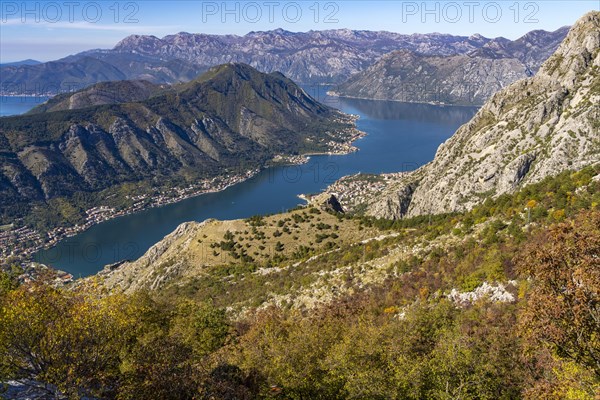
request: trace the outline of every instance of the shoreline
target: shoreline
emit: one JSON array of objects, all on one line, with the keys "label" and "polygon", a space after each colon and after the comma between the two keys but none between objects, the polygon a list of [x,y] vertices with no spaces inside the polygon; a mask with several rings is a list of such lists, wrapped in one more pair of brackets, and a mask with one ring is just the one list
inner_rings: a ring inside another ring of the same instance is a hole
[{"label": "shoreline", "polygon": [[[213,193],[218,193],[253,177],[264,168],[256,168],[248,171],[245,175],[237,175],[229,178],[230,181],[224,185],[195,191],[172,198],[163,198],[164,193],[151,198],[150,204],[139,208],[134,203],[134,206],[114,212],[116,210],[99,206],[86,211],[101,209],[111,212],[110,216],[89,221],[82,225],[77,225],[67,228],[57,228],[47,234],[51,239],[39,245],[27,248],[25,255],[8,255],[7,258],[14,257],[25,257],[20,260],[21,263],[34,263],[33,256],[36,253],[43,250],[48,250],[59,244],[63,240],[77,235],[86,231],[99,224],[137,213],[177,203],[191,198]],[[224,178],[219,176],[211,179],[212,181]]]},{"label": "shoreline", "polygon": [[392,102],[410,104],[416,104],[437,106],[446,107],[474,107],[481,108],[484,104],[454,104],[439,102],[408,101],[404,100],[388,99],[378,99],[362,97],[345,95],[341,95],[334,91],[330,90],[325,93],[330,97],[345,98],[349,99],[374,101],[387,102],[385,101]]},{"label": "shoreline", "polygon": [[29,98],[42,97],[53,97],[62,93],[52,94],[12,94],[0,93],[0,97],[8,97],[12,98],[25,97]]}]

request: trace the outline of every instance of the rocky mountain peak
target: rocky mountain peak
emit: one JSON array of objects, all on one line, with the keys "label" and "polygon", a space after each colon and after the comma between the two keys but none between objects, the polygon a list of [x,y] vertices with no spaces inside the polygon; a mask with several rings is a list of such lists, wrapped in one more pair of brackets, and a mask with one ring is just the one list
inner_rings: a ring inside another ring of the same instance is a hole
[{"label": "rocky mountain peak", "polygon": [[[429,40],[430,45],[421,44],[411,47],[398,48],[383,56],[376,62],[363,71],[350,77],[347,81],[337,86],[331,93],[341,96],[383,100],[392,100],[408,102],[456,104],[465,105],[481,105],[494,94],[517,80],[533,76],[542,64],[557,48],[567,34],[566,30],[562,28],[554,32],[538,31],[530,35],[526,35],[514,41],[504,38],[488,39],[479,34],[463,38],[464,50],[441,55],[429,52],[434,43],[448,40],[445,35],[437,34],[424,35],[436,40]],[[413,40],[421,40],[423,35],[410,35]]]},{"label": "rocky mountain peak", "polygon": [[543,65],[540,71],[540,75],[558,81],[563,85],[567,87],[572,87],[579,81],[583,75],[592,65],[596,66],[600,66],[600,12],[591,12],[582,17],[577,22],[570,30],[567,36],[557,50]]},{"label": "rocky mountain peak", "polygon": [[474,35],[469,36],[469,40],[481,40],[485,39],[485,37],[478,33],[472,34]]},{"label": "rocky mountain peak", "polygon": [[327,199],[322,205],[321,207],[325,210],[330,212],[339,213],[343,213],[345,212],[339,201],[336,196],[332,194]]},{"label": "rocky mountain peak", "polygon": [[468,37],[468,42],[478,44],[476,45],[482,46],[490,42],[491,39],[489,39],[478,33],[476,33]]},{"label": "rocky mountain peak", "polygon": [[117,44],[113,49],[115,51],[151,51],[156,48],[164,44],[161,39],[155,36],[151,35],[130,35],[125,38],[119,42]]}]

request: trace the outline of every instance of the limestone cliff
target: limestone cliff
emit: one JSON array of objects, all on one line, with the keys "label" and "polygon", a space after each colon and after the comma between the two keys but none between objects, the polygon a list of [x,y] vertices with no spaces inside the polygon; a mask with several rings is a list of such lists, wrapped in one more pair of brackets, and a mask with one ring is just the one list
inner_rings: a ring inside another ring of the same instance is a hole
[{"label": "limestone cliff", "polygon": [[363,72],[353,76],[346,82],[332,90],[329,94],[369,99],[425,103],[437,103],[461,105],[483,104],[490,96],[517,80],[528,77],[532,74],[525,65],[515,58],[496,58],[478,55],[426,56],[406,50],[399,50],[386,55],[373,65]]}]

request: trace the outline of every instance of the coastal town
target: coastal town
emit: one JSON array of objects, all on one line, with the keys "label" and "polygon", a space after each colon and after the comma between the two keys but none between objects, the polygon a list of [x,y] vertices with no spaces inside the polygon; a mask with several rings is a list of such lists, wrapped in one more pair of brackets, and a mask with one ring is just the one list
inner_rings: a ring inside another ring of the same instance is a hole
[{"label": "coastal town", "polygon": [[344,155],[359,151],[359,149],[354,145],[354,142],[366,136],[366,133],[356,128],[355,125],[356,121],[361,117],[355,114],[346,114],[343,119],[339,119],[338,122],[352,122],[353,127],[349,127],[340,131],[341,137],[347,138],[341,142],[331,140],[327,144],[329,150],[325,153],[320,154],[335,155]]}]

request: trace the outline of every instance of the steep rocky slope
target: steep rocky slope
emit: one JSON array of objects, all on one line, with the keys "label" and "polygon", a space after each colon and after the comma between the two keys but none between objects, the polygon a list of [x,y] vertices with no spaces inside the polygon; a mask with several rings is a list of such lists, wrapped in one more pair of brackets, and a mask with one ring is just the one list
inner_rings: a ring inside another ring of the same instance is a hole
[{"label": "steep rocky slope", "polygon": [[[244,64],[226,64],[213,69],[189,83],[171,88],[164,94],[141,101],[118,104],[108,104],[73,110],[49,112],[0,119],[0,203],[3,211],[24,206],[32,200],[44,200],[60,196],[69,196],[82,191],[97,191],[123,182],[162,181],[178,178],[188,182],[225,173],[228,168],[254,168],[262,165],[276,153],[292,154],[309,150],[316,151],[329,149],[330,141],[345,141],[353,124],[349,117],[318,103],[291,81],[279,73],[263,74]],[[79,93],[85,98],[87,90]]]},{"label": "steep rocky slope", "polygon": [[535,30],[528,33],[516,40],[512,41],[502,38],[496,38],[489,41],[479,49],[469,54],[475,56],[485,56],[493,58],[513,58],[518,60],[531,72],[536,73],[544,62],[555,52],[568,33],[570,27],[563,27],[553,32],[549,32],[542,30]]},{"label": "steep rocky slope", "polygon": [[461,105],[482,104],[492,95],[515,81],[531,76],[539,69],[540,64],[548,58],[557,48],[566,35],[568,28],[562,28],[554,32],[533,31],[515,41],[499,38],[490,41],[480,48],[465,54],[459,54],[448,56],[428,55],[408,50],[395,51],[386,55],[364,71],[355,75],[330,92],[334,95],[371,99],[410,102],[457,104]]},{"label": "steep rocky slope", "polygon": [[554,55],[545,62],[536,76],[516,82],[492,97],[470,122],[461,127],[452,138],[440,146],[433,161],[412,173],[406,174],[388,184],[388,188],[366,200],[368,214],[389,218],[448,212],[468,209],[489,196],[494,196],[513,191],[524,184],[536,182],[567,169],[577,169],[600,161],[600,12],[590,12],[578,21]]}]

